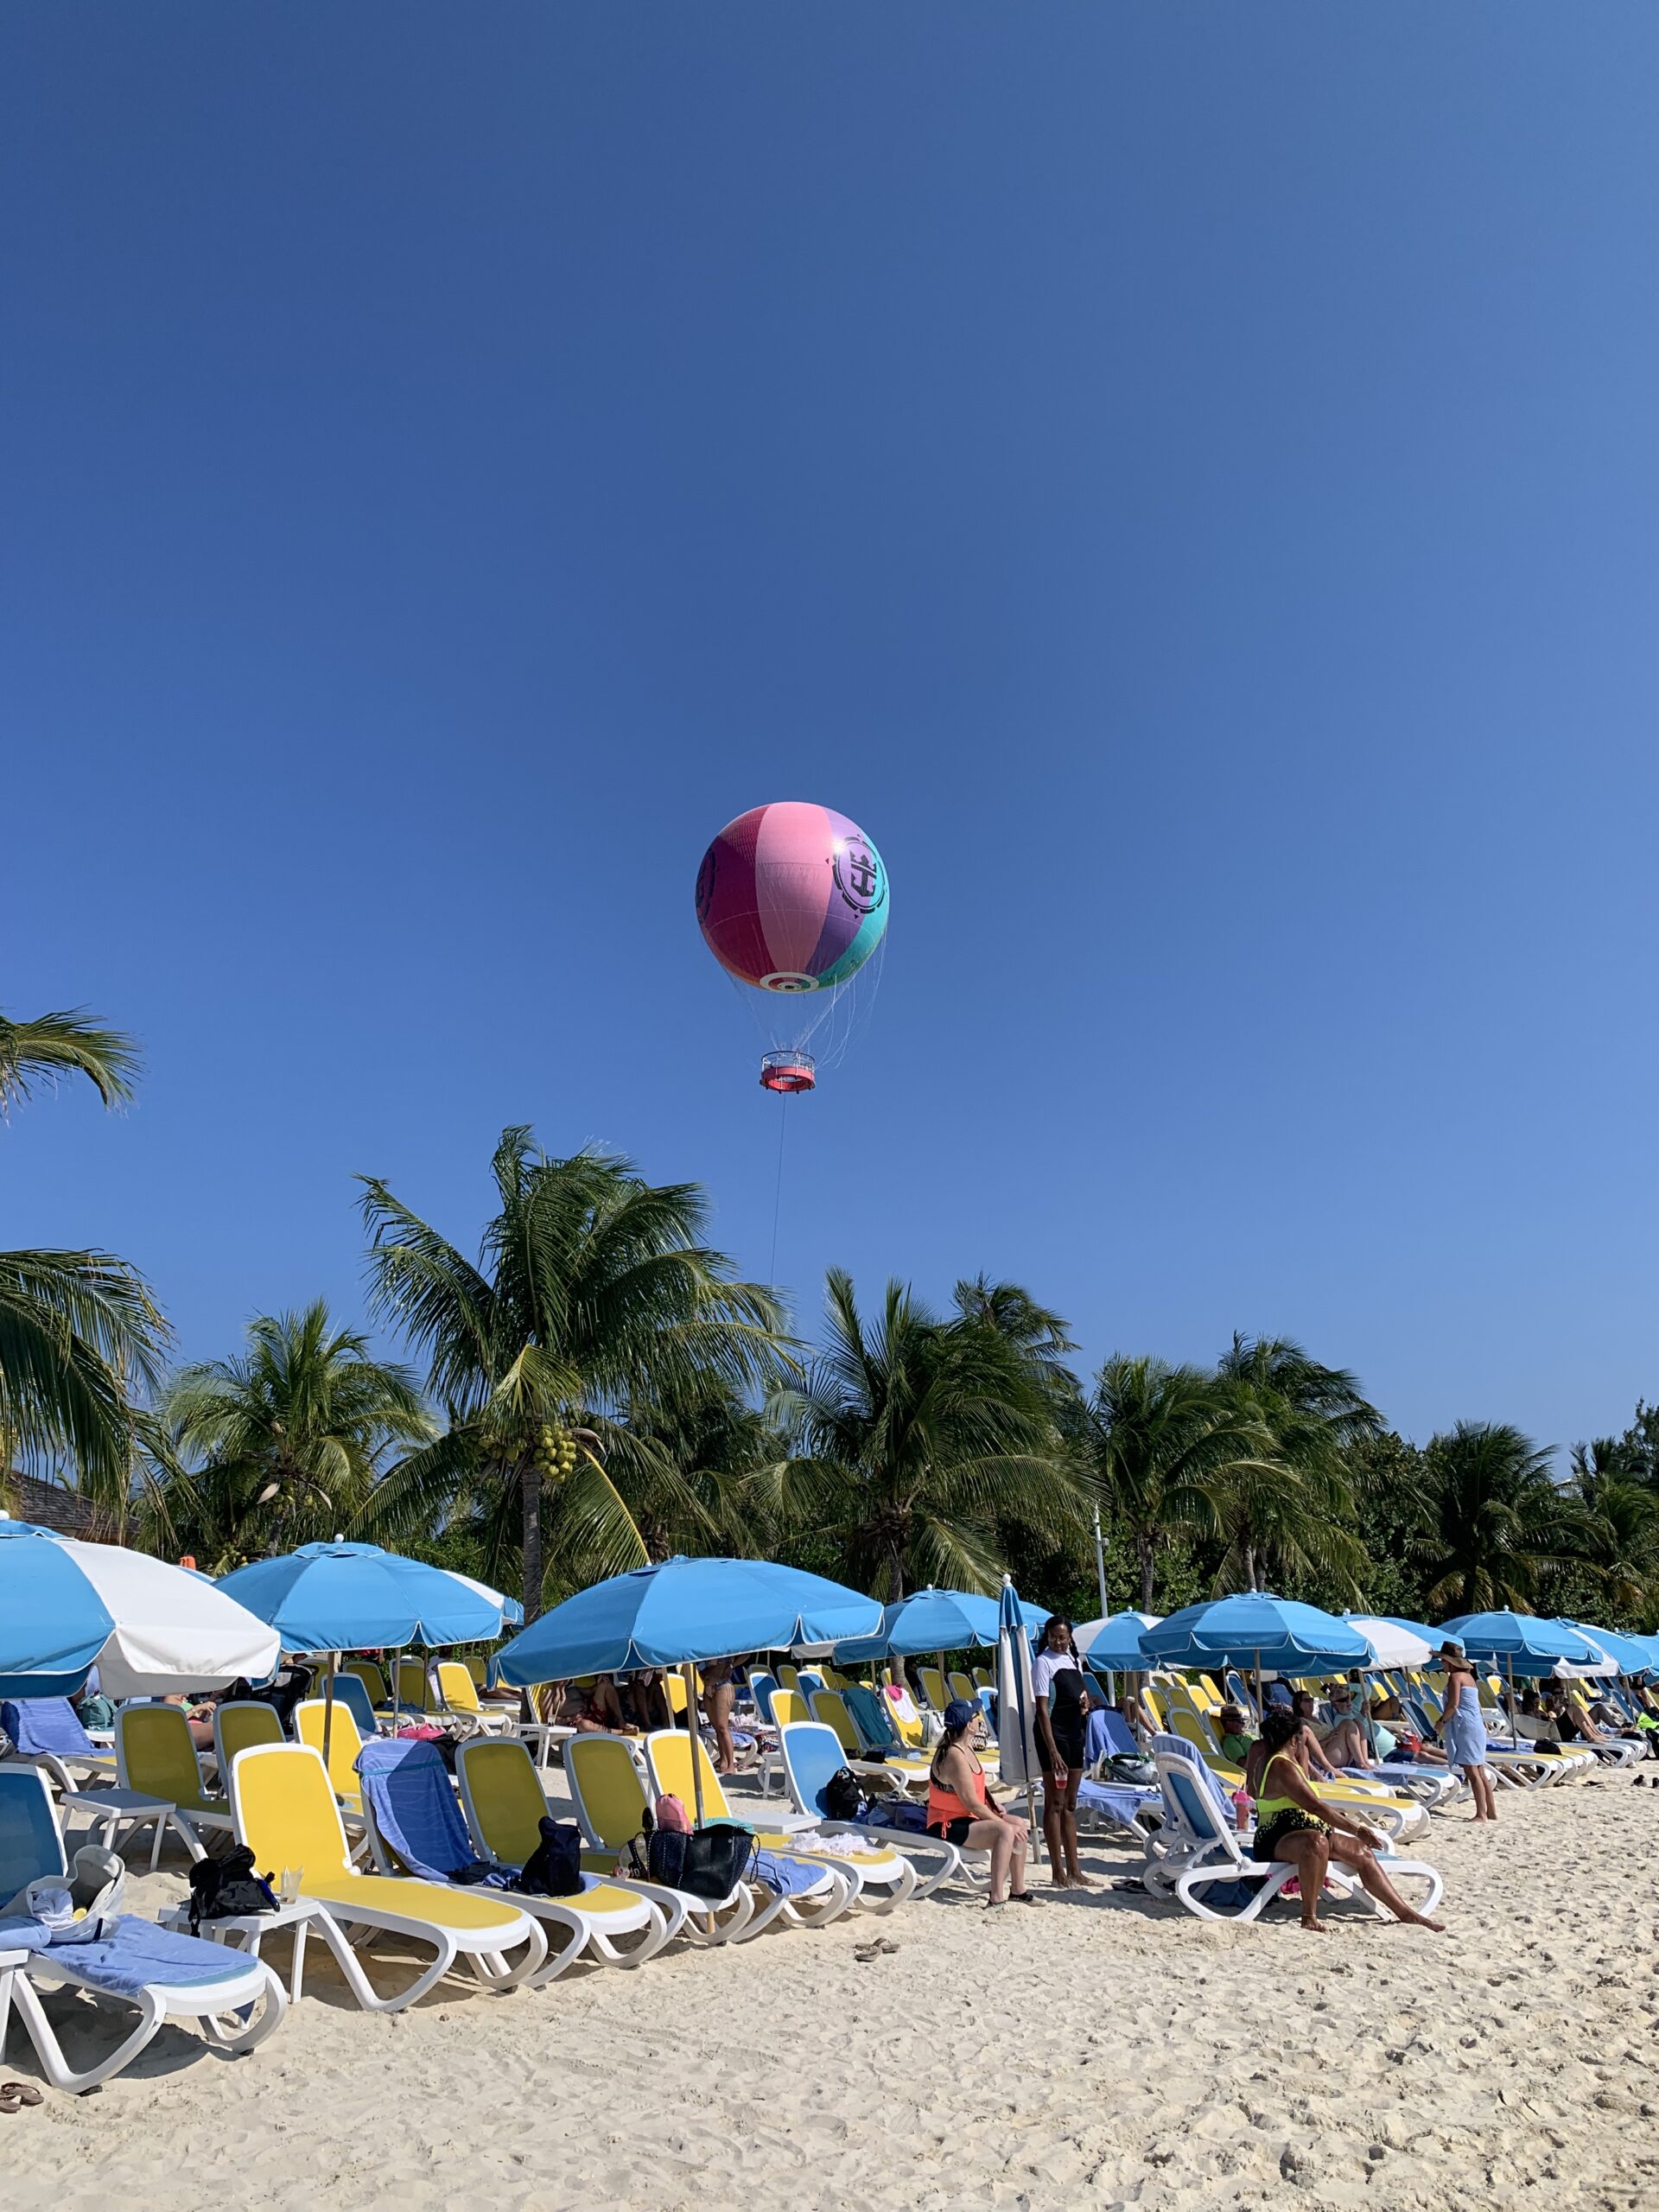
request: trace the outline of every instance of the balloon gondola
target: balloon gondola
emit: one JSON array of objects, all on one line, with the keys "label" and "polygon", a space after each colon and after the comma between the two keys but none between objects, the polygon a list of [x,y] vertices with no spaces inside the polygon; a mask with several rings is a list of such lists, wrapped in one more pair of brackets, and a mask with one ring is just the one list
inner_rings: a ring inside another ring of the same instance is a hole
[{"label": "balloon gondola", "polygon": [[810,1090],[816,1087],[816,1063],[811,1054],[792,1050],[766,1052],[762,1057],[760,1080],[762,1087],[779,1095],[791,1096]]}]

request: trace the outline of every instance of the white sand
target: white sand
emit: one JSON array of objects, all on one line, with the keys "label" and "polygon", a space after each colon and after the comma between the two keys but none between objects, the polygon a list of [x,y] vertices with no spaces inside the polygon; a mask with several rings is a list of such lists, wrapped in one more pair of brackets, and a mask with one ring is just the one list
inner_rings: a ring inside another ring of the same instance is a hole
[{"label": "white sand", "polygon": [[[0,2118],[0,2203],[11,2212],[49,2207],[313,2208],[485,2206],[509,2212],[622,2207],[645,2212],[978,2212],[978,2208],[1140,2205],[1164,2212],[1280,2202],[1472,2212],[1513,2205],[1638,2208],[1659,2206],[1659,1795],[1619,1779],[1502,1802],[1497,1831],[1438,1819],[1424,1848],[1446,1872],[1449,1934],[1440,1938],[1339,1913],[1332,1936],[1304,1936],[1287,1907],[1252,1929],[1215,1928],[1119,1893],[996,1914],[946,1901],[709,1954],[676,1950],[637,1974],[580,1971],[539,1993],[456,1990],[406,2016],[365,2016],[350,2006],[320,1945],[311,1947],[308,1994],[271,2043],[241,2062],[210,2056],[189,2032],[166,2029],[136,2069],[95,2095]],[[180,1875],[135,1883],[139,1904],[181,1893]],[[880,1932],[899,1952],[861,1966],[854,1946]],[[1097,1872],[1131,1871],[1134,1853],[1090,1850]],[[7,2075],[34,2075],[14,2031]]]}]

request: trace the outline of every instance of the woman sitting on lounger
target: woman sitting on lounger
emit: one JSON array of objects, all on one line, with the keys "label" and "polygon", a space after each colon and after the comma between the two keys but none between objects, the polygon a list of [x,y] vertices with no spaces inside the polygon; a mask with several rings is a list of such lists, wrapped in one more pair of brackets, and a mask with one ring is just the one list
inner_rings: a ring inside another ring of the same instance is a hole
[{"label": "woman sitting on lounger", "polygon": [[1327,1866],[1333,1863],[1356,1874],[1366,1890],[1403,1923],[1442,1933],[1442,1924],[1414,1910],[1395,1888],[1374,1855],[1387,1846],[1383,1836],[1315,1795],[1292,1748],[1301,1723],[1294,1713],[1275,1708],[1264,1719],[1261,1744],[1262,1764],[1255,1793],[1257,1824],[1252,1853],[1260,1861],[1283,1861],[1297,1867],[1303,1929],[1325,1932],[1317,1913]]},{"label": "woman sitting on lounger", "polygon": [[976,1749],[985,1724],[982,1707],[965,1700],[951,1700],[944,1710],[943,1735],[931,1766],[926,1813],[928,1834],[961,1847],[988,1850],[991,1857],[989,1906],[1000,1906],[1009,1900],[1034,1904],[1026,1883],[1027,1834],[1024,1824],[1000,1807],[991,1795]]},{"label": "woman sitting on lounger", "polygon": [[1353,1692],[1346,1683],[1338,1683],[1331,1692],[1332,1721],[1321,1738],[1324,1755],[1336,1769],[1368,1769],[1376,1764],[1367,1732],[1358,1715]]}]

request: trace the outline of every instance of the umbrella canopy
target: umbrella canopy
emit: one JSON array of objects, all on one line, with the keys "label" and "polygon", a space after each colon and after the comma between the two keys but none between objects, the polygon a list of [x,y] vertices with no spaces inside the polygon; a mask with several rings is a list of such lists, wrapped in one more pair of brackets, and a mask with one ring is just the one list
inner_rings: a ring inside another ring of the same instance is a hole
[{"label": "umbrella canopy", "polygon": [[772,1562],[715,1558],[677,1558],[610,1579],[571,1597],[533,1623],[499,1654],[500,1678],[517,1687],[601,1672],[626,1672],[728,1657],[746,1652],[834,1645],[855,1636],[874,1635],[882,1613],[875,1600],[822,1577]]},{"label": "umbrella canopy", "polygon": [[1034,1787],[1040,1770],[1035,1732],[1035,1699],[1029,1633],[1010,1580],[1005,1580],[999,1608],[996,1678],[1000,1780],[1008,1787],[1030,1786],[1034,1820]]},{"label": "umbrella canopy", "polygon": [[1498,1666],[1516,1675],[1538,1676],[1552,1675],[1562,1661],[1579,1667],[1593,1666],[1602,1655],[1586,1637],[1567,1624],[1510,1611],[1494,1611],[1458,1617],[1443,1624],[1440,1637],[1456,1638],[1470,1658]]},{"label": "umbrella canopy", "polygon": [[456,1570],[449,1570],[454,1580],[477,1593],[499,1610],[501,1626],[495,1631],[499,1636],[505,1628],[522,1626],[524,1618],[523,1605],[518,1600],[494,1590],[489,1586]]},{"label": "umbrella canopy", "polygon": [[0,1516],[0,1695],[25,1698],[76,1693],[95,1663],[105,1694],[117,1699],[226,1687],[242,1675],[258,1677],[270,1671],[278,1656],[278,1640],[264,1623],[211,1583],[149,1555],[120,1547],[86,1542]]},{"label": "umbrella canopy", "polygon": [[1595,1671],[1636,1676],[1650,1671],[1656,1664],[1649,1640],[1621,1631],[1614,1631],[1567,1618],[1555,1620],[1552,1625],[1566,1628],[1581,1636],[1604,1654],[1607,1665],[1596,1667]]},{"label": "umbrella canopy", "polygon": [[1378,1669],[1421,1669],[1429,1664],[1440,1640],[1426,1627],[1416,1628],[1390,1618],[1347,1612],[1341,1618],[1371,1643],[1375,1656],[1372,1666]]},{"label": "umbrella canopy", "polygon": [[1373,1649],[1366,1637],[1344,1620],[1313,1606],[1267,1593],[1253,1592],[1185,1607],[1143,1633],[1141,1647],[1150,1663],[1177,1667],[1244,1666],[1270,1672],[1309,1675],[1341,1672],[1373,1664]]},{"label": "umbrella canopy", "polygon": [[288,1554],[252,1563],[222,1579],[217,1587],[276,1630],[284,1650],[312,1652],[444,1645],[491,1640],[501,1634],[501,1598],[467,1579],[365,1543],[340,1541],[309,1543]]},{"label": "umbrella canopy", "polygon": [[1077,1649],[1093,1667],[1112,1672],[1143,1671],[1149,1663],[1141,1649],[1142,1631],[1157,1624],[1162,1618],[1130,1610],[1079,1625],[1074,1633]]},{"label": "umbrella canopy", "polygon": [[[847,1639],[835,1646],[836,1660],[850,1663],[888,1656],[907,1656],[994,1645],[998,1638],[1001,1611],[998,1599],[974,1593],[928,1587],[883,1608],[880,1627],[874,1635]],[[1048,1613],[1014,1599],[1028,1634],[1039,1634]]]},{"label": "umbrella canopy", "polygon": [[1411,1618],[1395,1616],[1373,1617],[1407,1632],[1429,1646],[1432,1653],[1437,1651],[1444,1637],[1442,1630]]}]

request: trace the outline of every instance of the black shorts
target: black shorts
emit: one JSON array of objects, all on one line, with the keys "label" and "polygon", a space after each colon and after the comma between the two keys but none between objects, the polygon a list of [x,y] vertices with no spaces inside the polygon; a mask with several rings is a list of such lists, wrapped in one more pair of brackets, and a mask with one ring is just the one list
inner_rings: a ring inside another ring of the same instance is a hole
[{"label": "black shorts", "polygon": [[944,1823],[930,1823],[926,1832],[930,1837],[944,1840],[954,1846],[960,1846],[965,1842],[975,1822],[969,1818],[958,1816]]},{"label": "black shorts", "polygon": [[[1085,1746],[1081,1738],[1074,1742],[1057,1737],[1055,1740],[1055,1749],[1071,1776],[1079,1775],[1085,1762]],[[1038,1740],[1039,1763],[1046,1777],[1052,1777],[1053,1767],[1046,1745],[1039,1736]]]}]

